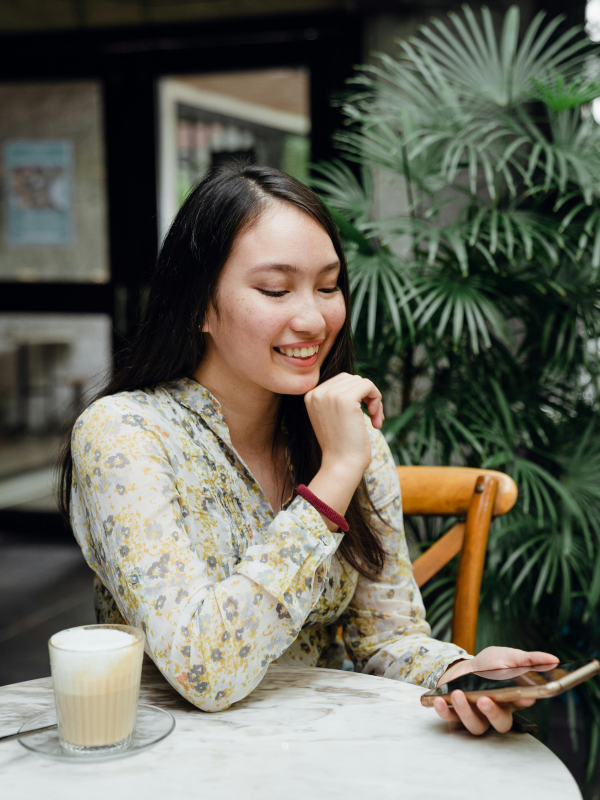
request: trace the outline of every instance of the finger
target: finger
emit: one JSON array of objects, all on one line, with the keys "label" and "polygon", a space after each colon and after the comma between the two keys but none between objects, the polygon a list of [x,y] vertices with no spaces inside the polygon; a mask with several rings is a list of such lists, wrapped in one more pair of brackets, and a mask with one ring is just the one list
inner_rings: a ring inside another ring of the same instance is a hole
[{"label": "finger", "polygon": [[[356,376],[347,375],[343,380],[328,388],[328,391],[332,392],[339,397],[343,396],[346,398],[358,403],[364,402],[367,407],[367,411],[372,418],[372,422],[375,427],[381,427],[383,416],[382,396],[380,391],[370,380]],[[333,383],[329,381],[326,383]]]},{"label": "finger", "polygon": [[346,390],[351,393],[354,399],[358,401],[363,401],[368,405],[370,401],[375,400],[381,401],[382,395],[378,388],[368,379],[355,376],[355,382],[348,382],[348,386],[345,386]]},{"label": "finger", "polygon": [[337,393],[342,385],[353,381],[362,380],[359,376],[344,372],[341,372],[321,383],[316,386],[310,393],[324,394],[333,389]]},{"label": "finger", "polygon": [[536,700],[535,698],[525,698],[521,699],[508,702],[502,702],[498,700],[493,700],[493,702],[501,708],[507,710],[511,712],[517,711],[521,709],[530,707],[535,704]]},{"label": "finger", "polygon": [[451,696],[453,707],[461,722],[466,727],[468,731],[475,735],[482,735],[488,728],[490,723],[486,716],[481,713],[467,701],[465,694],[461,691],[455,690]]},{"label": "finger", "polygon": [[357,386],[357,391],[361,396],[356,398],[365,403],[373,425],[376,429],[381,427],[383,420],[383,412],[382,397],[381,393],[373,383],[367,379],[363,379],[360,385]]},{"label": "finger", "polygon": [[377,388],[370,380],[346,373],[340,373],[316,388],[321,390],[320,394],[324,393],[336,395],[339,399],[342,395],[358,403],[365,402],[374,428],[381,428],[384,418],[381,392]]},{"label": "finger", "polygon": [[338,374],[318,385],[306,395],[320,397],[332,392],[337,395],[345,384],[356,380],[359,377],[348,373],[338,373]]},{"label": "finger", "polygon": [[546,652],[538,651],[533,651],[525,653],[529,659],[527,663],[531,665],[552,664],[559,663],[560,659],[556,656]]},{"label": "finger", "polygon": [[444,700],[438,697],[434,699],[434,708],[439,716],[446,722],[460,722],[458,715],[450,708]]},{"label": "finger", "polygon": [[344,372],[342,372],[324,382],[321,386],[325,389],[338,388],[343,385],[350,383],[355,383],[363,379],[360,376]]},{"label": "finger", "polygon": [[378,399],[367,401],[367,409],[370,416],[373,427],[378,429],[381,428],[384,418],[382,401]]},{"label": "finger", "polygon": [[381,393],[373,383],[369,379],[347,373],[339,373],[339,374],[321,384],[312,391],[317,391],[331,393],[338,395],[342,392],[349,392],[352,398],[357,401],[368,401],[375,398],[381,399]]},{"label": "finger", "polygon": [[543,665],[547,664],[551,665],[559,662],[559,658],[549,653],[541,651],[525,651],[511,648],[507,650],[513,661],[512,666],[518,667],[529,666]]},{"label": "finger", "polygon": [[512,711],[508,708],[500,706],[488,697],[480,697],[477,701],[476,705],[479,710],[487,719],[492,726],[499,732],[504,733],[508,731],[512,728]]},{"label": "finger", "polygon": [[[535,698],[529,698],[515,701],[510,705],[516,710],[524,708],[530,707],[536,703]],[[503,705],[502,703],[498,705]]]}]

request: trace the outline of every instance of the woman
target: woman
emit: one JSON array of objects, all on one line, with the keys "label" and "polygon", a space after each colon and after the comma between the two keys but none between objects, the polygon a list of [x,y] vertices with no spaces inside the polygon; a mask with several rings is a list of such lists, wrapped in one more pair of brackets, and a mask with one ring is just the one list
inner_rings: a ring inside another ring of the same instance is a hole
[{"label": "woman", "polygon": [[[350,337],[348,273],[338,233],[325,208],[314,193],[284,173],[258,166],[231,166],[213,172],[196,187],[179,212],[161,250],[142,327],[116,378],[76,422],[63,470],[63,504],[87,561],[98,577],[100,621],[123,617],[146,632],[146,650],[171,684],[192,703],[207,711],[221,710],[248,695],[261,680],[269,663],[341,667],[344,652],[334,632],[342,624],[345,647],[357,670],[432,688],[470,670],[556,662],[552,655],[491,647],[474,658],[456,646],[432,639],[409,560],[403,530],[400,491],[393,459],[380,429],[384,418],[380,392],[370,381],[354,375]],[[501,707],[483,697],[473,709],[460,692],[453,697],[455,712],[441,701],[437,711],[445,720],[461,720],[472,733],[482,733],[490,724],[502,731],[510,729],[512,707]],[[302,483],[325,505],[323,513],[293,489]],[[340,533],[338,514],[348,520],[348,532]]]}]

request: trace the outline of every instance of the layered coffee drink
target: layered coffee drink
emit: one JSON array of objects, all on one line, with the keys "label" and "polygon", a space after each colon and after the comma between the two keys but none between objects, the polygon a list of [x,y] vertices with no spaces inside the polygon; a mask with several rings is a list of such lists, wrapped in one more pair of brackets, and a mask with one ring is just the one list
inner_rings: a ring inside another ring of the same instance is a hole
[{"label": "layered coffee drink", "polygon": [[143,656],[144,636],[137,628],[121,625],[93,625],[65,630],[53,635],[49,643],[50,657],[56,705],[59,737],[63,748],[74,753],[101,753],[125,749],[130,745],[135,727]]}]

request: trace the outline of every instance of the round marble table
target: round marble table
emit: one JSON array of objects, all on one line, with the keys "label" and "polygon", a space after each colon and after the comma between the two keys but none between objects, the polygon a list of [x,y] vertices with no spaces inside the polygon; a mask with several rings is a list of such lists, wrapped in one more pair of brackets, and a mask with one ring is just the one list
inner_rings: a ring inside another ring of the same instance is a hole
[{"label": "round marble table", "polygon": [[[569,800],[581,797],[575,781],[560,760],[529,734],[489,734],[476,738],[441,721],[433,711],[420,706],[421,688],[381,678],[332,670],[271,666],[261,684],[250,696],[227,711],[211,714],[200,712],[181,698],[153,666],[145,666],[140,700],[171,710],[177,721],[172,735],[151,749],[128,758],[95,764],[56,762],[29,753],[16,741],[0,745],[0,794],[7,800],[51,799],[70,800],[172,799],[190,797],[212,800],[290,800],[302,799],[345,800],[380,798],[442,799],[531,800],[532,796],[550,800]],[[16,731],[23,721],[53,705],[51,678],[0,687],[0,735]]]}]

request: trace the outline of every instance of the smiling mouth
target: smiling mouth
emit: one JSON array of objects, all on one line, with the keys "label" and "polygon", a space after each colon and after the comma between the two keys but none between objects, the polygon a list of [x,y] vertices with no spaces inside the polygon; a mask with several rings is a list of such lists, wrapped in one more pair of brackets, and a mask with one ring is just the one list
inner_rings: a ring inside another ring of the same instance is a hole
[{"label": "smiling mouth", "polygon": [[312,347],[292,348],[275,347],[274,349],[281,354],[289,357],[302,358],[309,358],[319,353],[320,345]]}]

